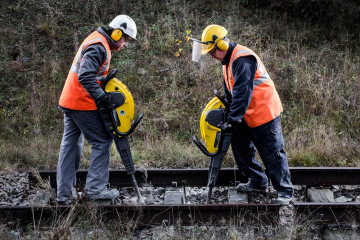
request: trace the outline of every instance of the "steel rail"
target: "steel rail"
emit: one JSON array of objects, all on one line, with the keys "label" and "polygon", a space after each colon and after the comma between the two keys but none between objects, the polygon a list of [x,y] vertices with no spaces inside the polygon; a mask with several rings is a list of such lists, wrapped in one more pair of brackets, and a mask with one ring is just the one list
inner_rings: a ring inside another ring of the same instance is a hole
[{"label": "steel rail", "polygon": [[336,224],[334,225],[343,224],[349,224],[353,223],[360,224],[360,202],[335,203],[318,203],[303,202],[299,203],[294,203],[297,213],[297,220],[300,224],[303,222],[309,222],[313,221],[315,223]]},{"label": "steel rail", "polygon": [[[115,220],[128,223],[132,223],[136,226],[152,226],[164,224],[171,225],[179,223],[182,225],[192,225],[196,224],[205,225],[217,225],[238,224],[245,219],[248,223],[275,224],[279,223],[279,212],[280,206],[273,204],[213,204],[209,205],[205,204],[185,204],[183,205],[149,205],[145,206],[125,205],[110,205],[96,206],[86,205],[64,206],[30,207],[0,207],[0,216],[1,222],[16,222],[21,225],[26,225],[31,223],[44,224],[50,224],[55,220],[64,219],[70,211],[73,211],[74,222],[85,220],[87,212],[92,212],[91,216],[95,216],[100,220],[106,222],[111,220]],[[360,203],[294,203],[295,216],[294,220],[298,224],[327,224],[336,225],[360,223]]]},{"label": "steel rail", "polygon": [[[360,184],[360,168],[344,167],[290,167],[291,178],[294,185],[308,185],[315,186],[338,185],[356,185]],[[144,171],[136,171],[135,176],[139,186],[150,185],[157,187],[171,186],[172,182],[176,182],[180,185],[193,186],[206,186],[208,179],[208,169],[148,169]],[[235,185],[238,181],[243,182],[247,182],[247,178],[237,169],[224,168],[220,170],[219,176],[216,185],[219,186],[228,186]],[[109,170],[109,182],[112,187],[128,187],[132,186],[131,178],[127,174],[125,170]],[[38,171],[42,179],[50,179],[50,183],[53,188],[56,188],[56,171]],[[78,182],[85,182],[87,173],[87,170],[79,170],[77,173]],[[30,183],[34,184],[38,183],[33,173],[29,173],[29,177]]]}]

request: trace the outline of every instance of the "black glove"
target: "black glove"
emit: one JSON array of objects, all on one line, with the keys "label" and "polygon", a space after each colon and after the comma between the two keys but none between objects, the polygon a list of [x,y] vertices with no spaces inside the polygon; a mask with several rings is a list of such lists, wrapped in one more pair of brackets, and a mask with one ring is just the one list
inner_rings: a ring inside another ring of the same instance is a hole
[{"label": "black glove", "polygon": [[228,133],[235,132],[236,128],[236,126],[231,124],[227,122],[223,123],[220,123],[217,127],[219,128],[226,133]]},{"label": "black glove", "polygon": [[113,109],[113,104],[111,104],[110,100],[107,94],[105,93],[104,93],[96,100],[98,103],[102,108],[103,109],[107,112],[111,112]]}]

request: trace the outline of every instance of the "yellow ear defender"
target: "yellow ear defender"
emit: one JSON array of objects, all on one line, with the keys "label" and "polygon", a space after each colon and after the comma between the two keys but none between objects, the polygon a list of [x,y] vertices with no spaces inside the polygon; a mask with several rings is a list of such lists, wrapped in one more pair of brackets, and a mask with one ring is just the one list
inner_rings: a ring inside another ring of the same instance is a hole
[{"label": "yellow ear defender", "polygon": [[115,42],[119,41],[121,38],[123,34],[122,30],[120,29],[114,29],[112,32],[111,37]]},{"label": "yellow ear defender", "polygon": [[229,44],[224,38],[219,40],[218,41],[216,44],[216,45],[220,50],[224,51],[228,49],[229,48]]}]

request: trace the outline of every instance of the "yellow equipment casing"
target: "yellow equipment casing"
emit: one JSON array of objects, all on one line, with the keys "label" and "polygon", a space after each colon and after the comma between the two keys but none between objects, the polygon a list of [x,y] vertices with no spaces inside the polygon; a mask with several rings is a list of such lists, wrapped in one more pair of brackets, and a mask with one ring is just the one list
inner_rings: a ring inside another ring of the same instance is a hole
[{"label": "yellow equipment casing", "polygon": [[210,111],[220,109],[221,107],[225,109],[225,105],[217,98],[219,97],[213,97],[206,106],[202,113],[200,120],[200,127],[202,139],[204,140],[207,149],[209,153],[213,153],[217,151],[218,142],[217,140],[217,136],[219,136],[221,129],[216,127],[215,126],[210,124],[207,120],[208,115]]},{"label": "yellow equipment casing", "polygon": [[125,99],[123,104],[119,106],[116,106],[116,111],[121,124],[121,125],[117,127],[118,131],[123,132],[128,132],[131,127],[131,121],[133,120],[134,116],[134,109],[135,111],[134,101],[131,93],[127,87],[118,79],[117,78],[113,78],[106,84],[105,89],[106,92],[112,94],[110,93],[118,92],[122,93]]}]

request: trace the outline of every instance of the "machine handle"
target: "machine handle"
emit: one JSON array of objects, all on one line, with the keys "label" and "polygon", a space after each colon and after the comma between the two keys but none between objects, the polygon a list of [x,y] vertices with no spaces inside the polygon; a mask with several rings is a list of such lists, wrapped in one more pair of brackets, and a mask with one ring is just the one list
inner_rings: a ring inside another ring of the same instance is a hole
[{"label": "machine handle", "polygon": [[219,94],[217,90],[215,89],[213,89],[213,92],[216,97],[223,103],[226,109],[230,108],[229,107],[229,104],[227,100],[225,100],[225,98]]},{"label": "machine handle", "polygon": [[193,141],[202,152],[207,156],[211,157],[215,156],[219,154],[222,148],[223,143],[225,134],[221,129],[220,136],[220,138],[217,150],[216,152],[212,153],[209,152],[204,145],[197,140],[196,136],[193,135],[192,138]]},{"label": "machine handle", "polygon": [[[127,136],[133,132],[143,117],[143,113],[142,112],[139,116],[135,121],[128,131],[124,133],[119,131],[117,128],[116,120],[115,119],[113,114],[112,113],[108,113],[110,114],[111,123],[113,127],[116,134],[122,137]],[[116,111],[115,109],[114,111]]]},{"label": "machine handle", "polygon": [[103,89],[104,91],[105,89],[105,87],[108,82],[115,77],[116,73],[117,73],[117,69],[115,68],[116,69],[112,69],[105,77],[101,79],[101,86]]}]

